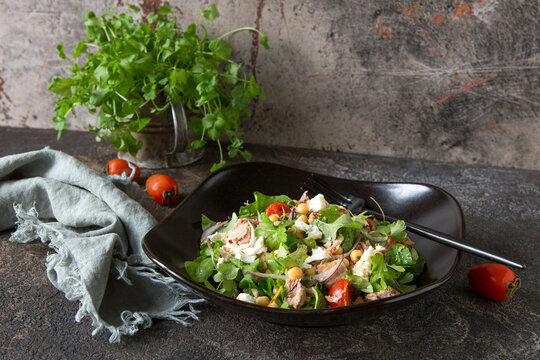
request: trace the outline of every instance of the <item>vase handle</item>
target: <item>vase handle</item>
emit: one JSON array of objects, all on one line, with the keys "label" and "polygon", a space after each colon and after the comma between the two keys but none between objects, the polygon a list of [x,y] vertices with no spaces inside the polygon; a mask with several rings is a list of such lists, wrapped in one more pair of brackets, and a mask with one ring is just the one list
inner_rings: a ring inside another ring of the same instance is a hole
[{"label": "vase handle", "polygon": [[178,152],[182,152],[186,150],[188,143],[188,133],[187,120],[183,106],[182,102],[180,100],[173,105],[169,97],[170,113],[174,128],[174,134],[172,150],[166,154],[173,155]]}]

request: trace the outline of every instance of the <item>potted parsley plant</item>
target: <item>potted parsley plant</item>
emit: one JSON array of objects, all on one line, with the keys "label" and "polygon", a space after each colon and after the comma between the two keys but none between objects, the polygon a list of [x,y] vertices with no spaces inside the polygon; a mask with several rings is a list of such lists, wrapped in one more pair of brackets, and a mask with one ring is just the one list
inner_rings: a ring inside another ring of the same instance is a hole
[{"label": "potted parsley plant", "polygon": [[[239,131],[242,118],[252,116],[247,106],[256,98],[264,101],[264,93],[253,75],[249,76],[241,64],[230,59],[232,49],[224,38],[239,31],[256,31],[264,48],[268,49],[267,38],[257,29],[250,27],[238,28],[217,37],[209,37],[205,25],[194,23],[183,30],[178,28],[170,7],[165,5],[160,7],[158,13],[150,13],[136,22],[130,14],[122,13],[115,17],[113,8],[99,18],[91,11],[84,17],[87,39],[78,43],[71,53],[73,59],[68,59],[62,43],[57,46],[59,56],[71,63],[70,69],[71,77],[53,77],[48,89],[57,95],[53,121],[59,137],[65,128],[69,112],[76,116],[75,107],[82,106],[97,117],[95,125],[89,124],[89,130],[95,132],[97,141],[105,139],[115,146],[118,152],[136,155],[144,144],[133,135],[144,131],[158,114],[162,114],[174,104],[180,102],[188,115],[187,126],[198,137],[190,143],[192,149],[203,148],[208,141],[215,141],[219,147],[220,159],[212,166],[211,172],[225,165],[224,147],[220,140],[227,141],[226,151],[230,159],[239,154],[249,162],[251,155],[244,147]],[[201,16],[212,23],[219,15],[216,5],[211,4],[207,9],[200,9]],[[131,10],[138,13],[140,9],[133,5],[128,5]]]}]

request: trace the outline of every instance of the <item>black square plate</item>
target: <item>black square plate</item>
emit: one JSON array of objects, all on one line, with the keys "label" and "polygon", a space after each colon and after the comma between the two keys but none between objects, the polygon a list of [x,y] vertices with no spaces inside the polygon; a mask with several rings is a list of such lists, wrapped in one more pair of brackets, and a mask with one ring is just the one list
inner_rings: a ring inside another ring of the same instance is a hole
[{"label": "black square plate", "polygon": [[[409,233],[419,254],[425,258],[427,266],[418,281],[418,288],[411,292],[393,297],[345,307],[314,310],[288,310],[263,307],[237,300],[212,291],[184,276],[181,271],[185,261],[193,260],[198,256],[201,232],[200,221],[202,213],[216,221],[226,219],[246,201],[253,201],[253,192],[258,191],[268,195],[286,194],[292,198],[299,198],[302,192],[300,188],[310,172],[275,164],[251,162],[227,167],[210,175],[167,217],[147,233],[143,241],[143,247],[147,255],[160,267],[176,279],[193,289],[203,297],[227,309],[249,314],[270,322],[303,326],[320,326],[344,324],[379,315],[384,311],[402,306],[447,282],[455,272],[460,255],[460,251]],[[462,211],[457,201],[442,189],[430,185],[414,183],[381,183],[339,179],[319,174],[331,185],[366,199],[373,197],[388,215],[429,227],[448,234],[458,239],[463,239],[465,223]]]}]

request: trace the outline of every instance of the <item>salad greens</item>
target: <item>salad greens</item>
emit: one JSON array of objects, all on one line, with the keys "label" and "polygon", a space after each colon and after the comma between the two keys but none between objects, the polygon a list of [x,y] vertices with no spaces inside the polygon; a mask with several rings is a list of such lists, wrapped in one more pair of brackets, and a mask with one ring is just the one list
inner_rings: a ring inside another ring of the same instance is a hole
[{"label": "salad greens", "polygon": [[[107,139],[120,151],[135,155],[143,144],[132,136],[132,132],[140,132],[152,121],[142,110],[150,107],[150,113],[162,113],[172,104],[181,100],[189,116],[188,128],[201,137],[190,145],[194,148],[203,147],[208,139],[217,142],[220,150],[220,161],[212,166],[212,171],[225,165],[220,139],[222,135],[231,143],[227,146],[228,156],[232,158],[239,154],[249,161],[251,155],[244,147],[238,131],[242,116],[251,117],[248,106],[254,98],[264,99],[264,93],[253,75],[249,76],[240,64],[231,59],[232,49],[224,38],[238,31],[252,31],[261,36],[260,43],[268,50],[268,39],[257,28],[245,27],[236,29],[214,38],[209,37],[205,25],[194,23],[182,30],[178,28],[175,19],[167,17],[174,12],[168,5],[162,5],[157,13],[150,13],[136,22],[131,15],[124,13],[114,16],[114,9],[99,17],[90,11],[84,18],[88,38],[78,42],[69,59],[62,43],[57,46],[59,57],[70,62],[71,77],[53,77],[48,89],[56,95],[56,105],[53,120],[59,139],[66,126],[69,111],[76,117],[75,106],[84,105],[91,114],[97,113],[97,124],[88,126],[90,130],[97,133],[96,140]],[[210,4],[207,9],[200,9],[201,16],[212,23],[219,15],[215,4]],[[141,10],[137,6],[129,5],[130,9],[137,13]]]},{"label": "salad greens", "polygon": [[[276,308],[313,309],[347,305],[381,298],[415,290],[414,280],[418,278],[425,266],[425,261],[416,251],[407,235],[404,222],[400,220],[392,222],[378,220],[364,213],[355,215],[340,206],[328,204],[320,193],[315,201],[304,195],[297,201],[285,195],[269,196],[255,191],[254,201],[243,206],[227,222],[219,224],[202,214],[203,231],[215,226],[215,231],[201,239],[200,255],[196,260],[185,262],[185,272],[190,278],[214,291],[245,301]],[[342,287],[336,292],[335,287]]]}]

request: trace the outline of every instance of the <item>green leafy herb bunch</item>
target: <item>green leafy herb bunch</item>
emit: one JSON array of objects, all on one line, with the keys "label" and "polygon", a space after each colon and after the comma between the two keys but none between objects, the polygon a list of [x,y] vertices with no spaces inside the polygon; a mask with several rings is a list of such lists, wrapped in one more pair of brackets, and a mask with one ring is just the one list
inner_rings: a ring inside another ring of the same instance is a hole
[{"label": "green leafy herb bunch", "polygon": [[[189,116],[188,127],[201,138],[191,143],[192,148],[204,147],[208,139],[217,142],[220,152],[220,160],[211,167],[212,172],[225,165],[224,152],[220,141],[224,136],[228,141],[227,152],[230,159],[239,154],[249,161],[252,155],[244,149],[239,130],[242,117],[251,117],[248,106],[254,98],[264,99],[264,92],[257,83],[253,75],[249,76],[240,64],[230,59],[232,49],[224,38],[239,31],[253,31],[260,35],[260,43],[268,49],[267,38],[256,29],[251,27],[238,28],[214,38],[208,37],[206,27],[196,22],[190,25],[184,31],[178,28],[175,20],[168,17],[172,12],[169,6],[161,6],[158,11],[136,21],[128,14],[124,13],[114,16],[112,8],[105,15],[98,17],[91,11],[84,18],[87,34],[87,41],[80,41],[72,52],[73,60],[68,58],[61,43],[57,47],[60,58],[70,61],[71,77],[53,77],[48,89],[57,95],[53,122],[59,138],[66,127],[66,118],[70,112],[76,117],[75,106],[85,106],[91,114],[97,114],[96,125],[89,124],[89,129],[97,134],[96,140],[106,139],[120,151],[135,155],[143,144],[132,136],[132,132],[140,132],[151,121],[150,117],[143,116],[141,110],[150,106],[150,113],[158,114],[168,109],[171,103],[182,102]],[[200,9],[201,16],[212,23],[219,15],[216,5],[211,4],[207,9]],[[130,4],[129,8],[137,13],[141,9]]]}]

